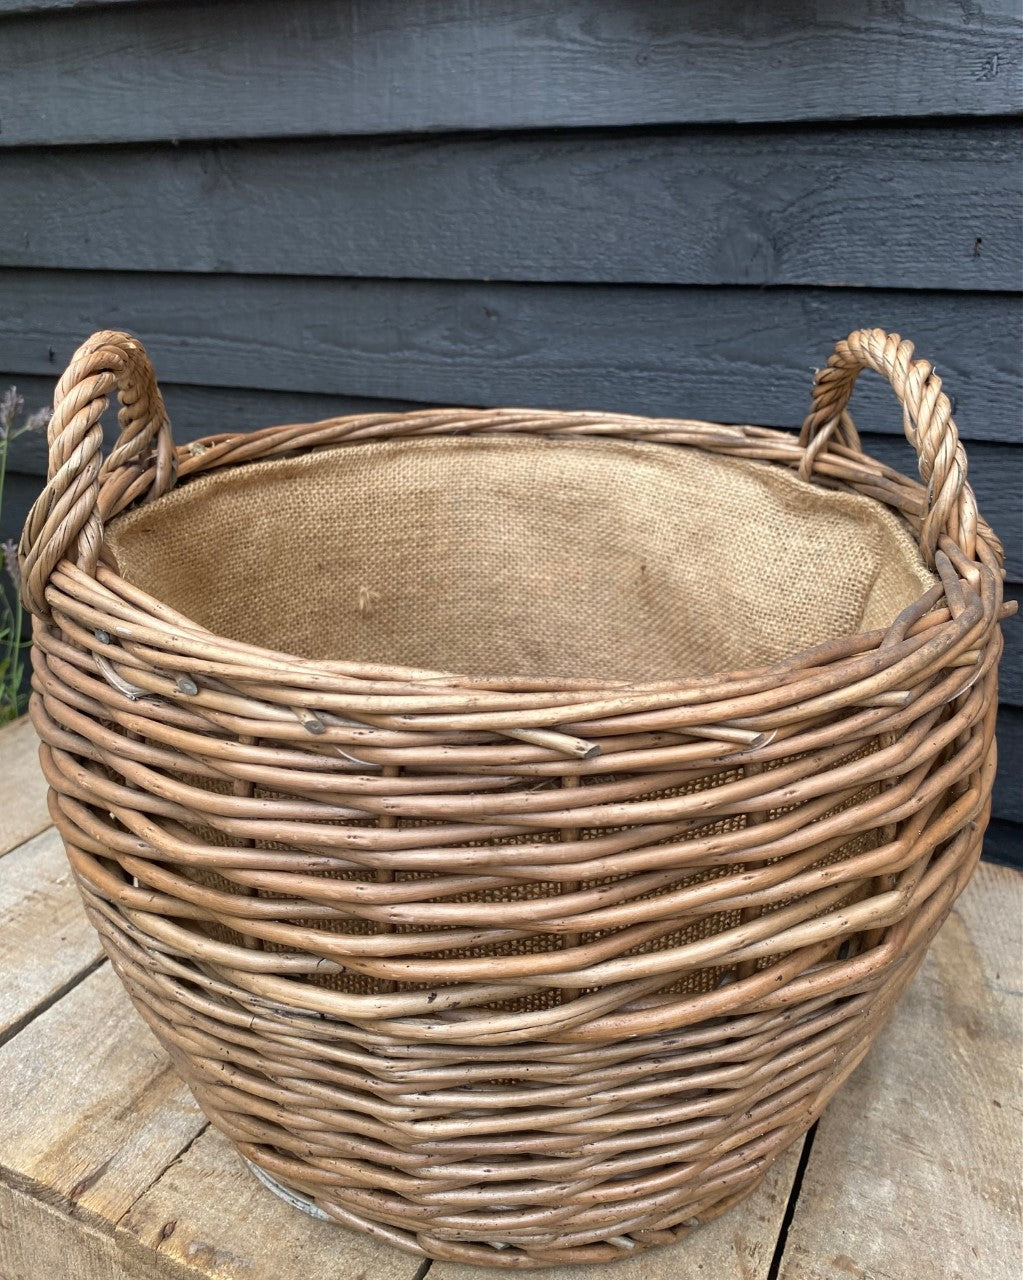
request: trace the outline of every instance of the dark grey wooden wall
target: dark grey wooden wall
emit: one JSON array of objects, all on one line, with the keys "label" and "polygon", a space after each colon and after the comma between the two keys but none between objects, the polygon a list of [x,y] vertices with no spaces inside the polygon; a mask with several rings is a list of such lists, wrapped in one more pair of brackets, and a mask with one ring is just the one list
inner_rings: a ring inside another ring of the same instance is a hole
[{"label": "dark grey wooden wall", "polygon": [[[1023,91],[1020,0],[496,0],[178,0],[174,2],[0,0],[0,378],[42,403],[77,341],[98,327],[128,327],[143,336],[161,372],[178,437],[373,407],[439,402],[593,407],[793,427],[804,413],[811,378],[837,338],[864,324],[899,330],[937,363],[955,402],[981,507],[1006,541],[1012,595],[1021,596],[1021,106]],[[1003,757],[988,853],[1019,860],[1023,844],[1021,624],[1008,624],[1001,732]],[[914,468],[890,391],[864,380],[853,408],[872,450],[904,470]],[[42,448],[32,440],[16,454],[6,524],[15,524],[40,483]]]}]

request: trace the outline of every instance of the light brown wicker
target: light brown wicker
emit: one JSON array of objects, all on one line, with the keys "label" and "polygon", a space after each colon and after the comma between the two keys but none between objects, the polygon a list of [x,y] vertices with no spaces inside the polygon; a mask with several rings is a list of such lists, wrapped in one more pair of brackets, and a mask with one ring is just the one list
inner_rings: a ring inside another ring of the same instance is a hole
[{"label": "light brown wicker", "polygon": [[[212,1119],[263,1174],[339,1221],[430,1257],[513,1267],[610,1260],[677,1237],[746,1196],[778,1154],[805,1131],[865,1053],[978,859],[990,805],[1002,595],[1001,547],[977,511],[941,380],[898,336],[861,330],[842,343],[818,376],[802,436],[750,427],[533,410],[428,410],[216,435],[176,450],[145,350],[124,333],[100,332],[79,349],[56,390],[47,486],[28,518],[22,545],[24,599],[35,615],[33,714],[57,823],[90,917],[130,994]],[[891,381],[919,460],[922,486],[864,455],[845,405],[864,367]],[[121,396],[121,439],[101,468],[101,415],[112,390]]]}]

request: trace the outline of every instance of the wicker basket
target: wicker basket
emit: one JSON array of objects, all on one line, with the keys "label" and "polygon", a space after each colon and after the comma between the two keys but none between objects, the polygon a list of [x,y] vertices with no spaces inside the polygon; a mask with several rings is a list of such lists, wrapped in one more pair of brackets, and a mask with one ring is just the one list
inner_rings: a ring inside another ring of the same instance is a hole
[{"label": "wicker basket", "polygon": [[[536,410],[425,410],[217,435],[175,449],[149,360],[132,337],[100,332],[79,349],[56,390],[48,485],[28,518],[22,545],[24,599],[35,615],[33,712],[54,813],[89,914],[116,971],[208,1114],[266,1179],[312,1210],[429,1257],[512,1267],[607,1261],[680,1236],[748,1194],[777,1155],[803,1133],[862,1058],[978,859],[990,805],[1001,615],[1001,548],[977,510],[941,380],[898,336],[862,330],[840,344],[817,380],[802,436],[749,427]],[[846,404],[858,373],[869,366],[892,382],[924,485],[863,455]],[[120,440],[101,468],[101,415],[115,387],[122,403]]]}]

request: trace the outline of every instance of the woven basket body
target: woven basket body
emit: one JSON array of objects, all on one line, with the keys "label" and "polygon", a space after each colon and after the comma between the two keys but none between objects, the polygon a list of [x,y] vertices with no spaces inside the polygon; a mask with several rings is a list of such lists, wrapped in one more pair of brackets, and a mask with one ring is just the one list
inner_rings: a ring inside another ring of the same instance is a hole
[{"label": "woven basket body", "polygon": [[[607,1261],[677,1237],[747,1195],[776,1156],[806,1130],[866,1051],[978,859],[991,800],[1001,605],[1001,547],[976,510],[949,404],[932,369],[896,336],[862,330],[840,346],[817,380],[803,433],[580,413],[445,410],[356,417],[214,437],[175,450],[147,356],[126,334],[99,333],[78,351],[56,392],[49,483],[27,522],[21,549],[25,600],[35,615],[33,712],[53,808],[86,908],[123,983],[211,1118],[262,1173],[332,1218],[431,1257],[516,1267]],[[924,484],[864,456],[845,405],[861,368],[877,369],[894,385]],[[113,390],[121,394],[121,440],[103,463],[100,417]]]}]

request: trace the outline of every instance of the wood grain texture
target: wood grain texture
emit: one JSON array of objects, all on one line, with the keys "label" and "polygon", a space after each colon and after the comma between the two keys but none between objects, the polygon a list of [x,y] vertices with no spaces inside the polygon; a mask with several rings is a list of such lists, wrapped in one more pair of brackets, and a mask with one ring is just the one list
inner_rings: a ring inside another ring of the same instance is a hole
[{"label": "wood grain texture", "polygon": [[[42,1196],[92,1224],[117,1221],[207,1124],[168,1058],[134,1010],[109,965],[104,965],[0,1049],[0,1179],[17,1189]],[[22,962],[34,961],[30,952]]]},{"label": "wood grain texture", "polygon": [[123,1248],[110,1233],[70,1218],[58,1208],[17,1190],[0,1180],[0,1274],[6,1280],[199,1280],[196,1271],[169,1270],[158,1254],[147,1259]]},{"label": "wood grain texture", "polygon": [[269,0],[222,0],[212,23],[207,5],[190,3],[93,8],[7,17],[4,28],[6,100],[0,144],[9,145],[243,136],[283,136],[534,127],[1013,113],[1019,108],[1021,15],[1014,0],[992,0],[983,7],[946,0],[870,1],[860,5],[792,0],[765,6],[753,0],[726,5],[707,0],[667,8],[657,0],[566,0],[554,7],[539,0],[509,0],[495,7],[468,0],[295,0],[286,6]]},{"label": "wood grain texture", "polygon": [[[66,992],[90,966],[96,965],[103,954],[94,930],[87,922],[58,833],[52,827],[0,860],[0,975],[0,1043]],[[0,745],[0,760],[7,759]]]},{"label": "wood grain texture", "polygon": [[332,1223],[316,1220],[289,1206],[258,1182],[222,1135],[210,1127],[135,1204],[118,1225],[117,1239],[158,1255],[164,1262],[221,1280],[318,1280],[337,1275],[368,1280],[414,1280],[420,1265],[419,1260],[380,1241]]},{"label": "wood grain texture", "polygon": [[1023,272],[1020,133],[1002,121],[967,125],[685,130],[669,133],[583,132],[389,139],[300,140],[155,147],[12,151],[0,167],[0,264],[26,267],[400,278],[675,284],[794,284],[1002,291]]},{"label": "wood grain texture", "polygon": [[[0,846],[0,858],[51,825],[46,801],[47,787],[39,768],[37,757],[38,739],[28,719],[24,718],[0,728]],[[22,503],[5,503],[3,517],[4,531],[0,540],[15,536]],[[18,488],[17,482],[12,480],[12,489]]]},{"label": "wood grain texture", "polygon": [[[593,1280],[606,1276],[608,1280],[768,1280],[774,1250],[796,1173],[802,1142],[780,1155],[759,1188],[736,1207],[675,1244],[653,1249],[637,1258],[620,1261],[611,1267],[589,1266],[556,1266],[541,1272],[545,1280]],[[430,1280],[480,1280],[484,1273],[476,1266],[436,1261],[429,1271]]]},{"label": "wood grain texture", "polygon": [[[203,1162],[195,1163],[190,1150],[166,1172],[116,1230],[113,1223],[96,1226],[67,1216],[62,1210],[0,1182],[0,1275],[8,1280],[329,1280],[414,1280],[418,1269],[415,1259],[336,1226],[317,1223],[285,1205],[256,1184],[216,1134],[208,1131],[195,1143]],[[214,1245],[193,1231],[197,1224],[224,1229]]]},{"label": "wood grain texture", "polygon": [[[867,290],[650,287],[324,279],[0,270],[0,367],[55,377],[84,335],[103,323],[138,332],[152,355],[161,381],[471,405],[533,405],[705,418],[713,421],[798,424],[806,412],[814,369],[825,362],[835,340],[867,322],[912,336],[920,353],[938,361],[966,437],[1012,441],[1019,439],[1018,371],[1023,315],[1015,296]],[[862,379],[851,406],[861,430],[901,433],[901,415],[889,388],[877,377]]]},{"label": "wood grain texture", "polygon": [[1017,1280],[1019,1273],[1019,1172],[1023,1159],[1019,1114],[1023,1098],[1019,1075],[1021,985],[1021,878],[1009,869],[982,864],[934,943],[918,977],[875,1047],[821,1120],[788,1237],[779,1280],[919,1280],[923,1276],[957,1280]]}]

